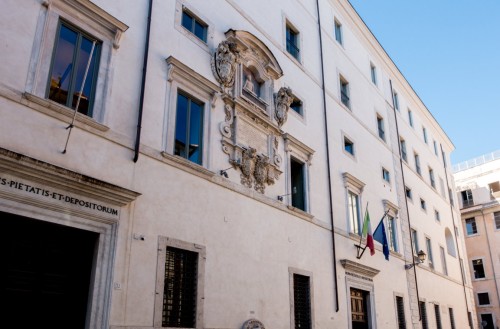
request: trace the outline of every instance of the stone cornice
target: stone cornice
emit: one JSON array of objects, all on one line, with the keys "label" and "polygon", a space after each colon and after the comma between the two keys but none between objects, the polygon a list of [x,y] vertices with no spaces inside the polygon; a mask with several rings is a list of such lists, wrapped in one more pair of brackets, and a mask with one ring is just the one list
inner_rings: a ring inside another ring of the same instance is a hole
[{"label": "stone cornice", "polygon": [[341,259],[340,261],[341,265],[345,268],[346,271],[352,272],[367,276],[367,277],[372,278],[380,272],[379,270],[373,268],[353,261],[346,259]]}]

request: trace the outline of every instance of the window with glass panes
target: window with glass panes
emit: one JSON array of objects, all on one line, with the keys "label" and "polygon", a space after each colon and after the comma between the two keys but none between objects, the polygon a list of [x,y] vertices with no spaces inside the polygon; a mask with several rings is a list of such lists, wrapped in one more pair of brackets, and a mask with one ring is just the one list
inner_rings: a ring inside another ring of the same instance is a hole
[{"label": "window with glass panes", "polygon": [[348,191],[348,208],[351,232],[357,234],[361,234],[360,217],[359,196],[353,192],[352,191]]},{"label": "window with glass panes", "polygon": [[185,28],[197,37],[204,42],[208,41],[207,40],[207,36],[208,26],[202,21],[191,13],[184,9],[182,15],[182,26]]},{"label": "window with glass panes", "polygon": [[193,162],[202,165],[203,149],[203,128],[204,104],[188,95],[180,92],[179,91],[177,99],[176,126],[175,133],[174,154],[187,159]]}]

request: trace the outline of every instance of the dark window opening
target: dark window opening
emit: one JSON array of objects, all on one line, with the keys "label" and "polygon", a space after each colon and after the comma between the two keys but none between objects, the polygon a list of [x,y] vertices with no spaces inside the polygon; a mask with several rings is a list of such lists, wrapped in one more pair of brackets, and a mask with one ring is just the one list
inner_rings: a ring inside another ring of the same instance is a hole
[{"label": "dark window opening", "polygon": [[301,275],[297,274],[293,274],[294,304],[294,320],[296,329],[311,329],[311,310],[310,287],[310,280],[308,276]]},{"label": "dark window opening", "polygon": [[302,108],[303,104],[301,100],[295,97],[294,98],[290,106],[291,109],[297,113],[301,115],[303,115],[303,110]]},{"label": "dark window opening", "polygon": [[347,108],[350,108],[349,86],[349,83],[343,79],[341,77],[340,82],[341,101]]},{"label": "dark window opening", "polygon": [[292,199],[292,206],[300,209],[306,212],[305,191],[305,175],[304,171],[305,169],[304,164],[292,158],[291,161],[291,177]]},{"label": "dark window opening", "polygon": [[353,288],[350,288],[351,312],[352,329],[367,329],[371,326],[369,324],[368,303],[369,293],[366,291]]},{"label": "dark window opening", "polygon": [[474,274],[474,278],[476,279],[480,279],[485,278],[485,273],[482,259],[474,259],[476,260],[472,260]]},{"label": "dark window opening", "polygon": [[[92,117],[92,112],[94,100],[100,54],[101,42],[79,30],[66,24],[61,22],[58,29],[55,47],[49,77],[49,84],[46,98],[71,108],[75,109],[78,102],[78,112]],[[86,77],[84,76],[90,58],[90,62]],[[92,50],[94,40],[96,43],[94,49]]]},{"label": "dark window opening", "polygon": [[197,289],[198,259],[198,253],[172,247],[167,247],[166,253],[162,318],[162,327],[192,328],[196,328],[196,311]]},{"label": "dark window opening", "polygon": [[477,295],[478,297],[478,301],[479,305],[489,305],[490,303],[489,295],[486,291],[486,293],[478,293]]},{"label": "dark window opening", "polygon": [[474,204],[472,193],[472,192],[469,188],[468,190],[462,191],[461,194],[463,203],[463,207],[467,207],[475,205]]},{"label": "dark window opening", "polygon": [[401,329],[406,329],[406,322],[404,308],[404,302],[403,297],[397,296],[396,297],[397,314],[398,324],[398,328]]},{"label": "dark window opening", "polygon": [[378,134],[381,139],[385,141],[385,134],[384,121],[382,117],[378,116],[377,115],[377,120]]},{"label": "dark window opening", "polygon": [[183,10],[182,17],[182,26],[184,27],[193,34],[197,37],[204,42],[208,41],[207,40],[207,32],[208,28],[206,24],[200,20],[190,13],[185,10]]},{"label": "dark window opening", "polygon": [[203,111],[204,104],[193,99],[179,92],[177,100],[177,105],[176,126],[175,137],[174,154],[180,156],[200,165],[202,164],[202,150],[203,128]]},{"label": "dark window opening", "polygon": [[428,322],[426,307],[426,303],[422,301],[419,302],[419,303],[422,320],[421,321],[422,325],[422,329],[429,329]]},{"label": "dark window opening", "polygon": [[441,316],[440,312],[440,308],[439,305],[435,304],[434,307],[435,312],[436,326],[437,329],[442,329]]},{"label": "dark window opening", "polygon": [[286,48],[287,52],[291,54],[294,58],[299,59],[299,51],[300,53],[299,44],[299,33],[287,25],[286,28]]},{"label": "dark window opening", "polygon": [[344,150],[349,153],[349,154],[354,155],[354,143],[351,141],[346,137],[344,137]]}]

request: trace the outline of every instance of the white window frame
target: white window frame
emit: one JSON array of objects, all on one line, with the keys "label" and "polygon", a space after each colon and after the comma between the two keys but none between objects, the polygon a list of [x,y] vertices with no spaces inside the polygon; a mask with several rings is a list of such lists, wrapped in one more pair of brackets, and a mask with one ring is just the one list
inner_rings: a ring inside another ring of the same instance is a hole
[{"label": "white window frame", "polygon": [[61,20],[66,21],[80,30],[96,38],[101,41],[99,64],[96,76],[92,118],[77,112],[77,120],[94,128],[104,131],[108,128],[102,124],[106,124],[106,107],[111,92],[110,83],[114,57],[114,50],[119,48],[121,35],[127,30],[128,26],[114,17],[92,2],[87,0],[53,0],[41,2],[44,7],[38,21],[35,34],[33,50],[31,54],[30,63],[24,97],[43,106],[42,112],[58,118],[61,114],[69,118],[74,117],[74,110],[70,108],[46,98],[46,94],[49,81],[49,77],[56,39],[58,38],[57,31]]},{"label": "white window frame", "polygon": [[[339,99],[341,106],[351,111],[352,111],[352,104],[351,89],[349,81],[344,77],[344,75],[339,73],[338,78],[339,76],[338,82],[339,80]],[[348,99],[348,101],[346,105],[342,100],[342,91],[343,87],[342,86],[344,83],[346,86],[346,90],[345,92]]]},{"label": "white window frame", "polygon": [[[334,38],[336,42],[337,43],[341,46],[344,47],[344,39],[343,26],[341,22],[335,17],[334,20]],[[338,35],[337,33],[338,30]]]},{"label": "white window frame", "polygon": [[[346,189],[345,195],[346,199],[345,210],[346,208],[346,217],[348,232],[355,235],[359,236],[362,229],[363,215],[362,208],[362,194],[365,184],[361,181],[349,173],[345,171],[343,174],[344,186]],[[349,192],[353,193],[353,194],[357,195],[358,199],[358,232],[354,232],[354,228],[352,227],[349,212],[350,212],[349,205]]]},{"label": "white window frame", "polygon": [[[383,116],[377,112],[376,115],[376,121],[377,133],[377,137],[385,143],[386,143],[387,139],[387,133],[385,125],[385,121]],[[380,132],[382,131],[383,135],[383,137],[380,136]],[[380,127],[381,125],[382,129],[381,131]],[[380,122],[380,126],[379,124]]]},{"label": "white window frame", "polygon": [[398,216],[399,209],[397,205],[386,199],[382,200],[385,213],[387,210],[387,217],[384,219],[385,223],[386,233],[388,237],[388,242],[392,241],[393,236],[390,236],[389,227],[389,217],[393,218],[393,222],[394,226],[393,228],[394,236],[394,247],[392,250],[389,245],[390,252],[399,253],[400,239],[399,229]]},{"label": "white window frame", "polygon": [[[353,138],[352,138],[348,135],[345,132],[341,131],[341,142],[342,152],[350,158],[356,161],[356,146],[355,148],[356,143],[355,143]],[[353,144],[353,152],[352,154],[345,150],[345,143],[346,139]]]},{"label": "white window frame", "polygon": [[157,261],[155,293],[154,308],[154,328],[162,328],[163,295],[164,287],[165,262],[166,258],[166,247],[172,247],[198,253],[197,280],[196,325],[196,329],[203,329],[204,300],[205,274],[206,252],[205,246],[187,242],[164,236],[158,236]]},{"label": "white window frame", "polygon": [[377,71],[377,67],[372,63],[374,62],[370,62],[370,78],[372,83],[376,86],[378,86]]},{"label": "white window frame", "polygon": [[[283,50],[284,54],[294,62],[302,67],[304,55],[302,53],[304,48],[303,37],[302,33],[301,33],[299,27],[298,29],[295,23],[294,25],[287,15],[283,11],[282,15],[283,21]],[[298,53],[298,57],[294,57],[291,53],[288,52],[287,48],[287,44],[286,31],[288,27],[297,34],[297,47],[299,51]]]},{"label": "white window frame", "polygon": [[294,274],[296,274],[304,276],[309,277],[310,303],[311,325],[311,329],[314,329],[315,325],[314,308],[314,293],[313,276],[312,272],[292,267],[289,267],[289,290],[290,312],[290,328],[295,328],[295,310],[294,291],[293,278]]},{"label": "white window frame", "polygon": [[[210,20],[199,11],[193,7],[186,4],[186,1],[180,0],[176,0],[175,21],[174,25],[176,30],[197,45],[206,52],[210,54],[210,49],[214,49],[214,24],[210,22]],[[185,28],[182,24],[182,16],[184,11],[191,15],[193,18],[206,25],[207,29],[207,38],[206,42],[199,38],[189,30]]]}]

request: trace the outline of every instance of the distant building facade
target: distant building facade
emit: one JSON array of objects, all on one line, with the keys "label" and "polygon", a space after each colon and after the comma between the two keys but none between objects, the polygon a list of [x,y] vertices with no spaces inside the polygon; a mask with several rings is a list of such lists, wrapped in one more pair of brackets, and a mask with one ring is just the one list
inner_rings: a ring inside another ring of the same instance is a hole
[{"label": "distant building facade", "polygon": [[500,150],[453,166],[457,192],[459,202],[467,252],[476,302],[476,308],[479,322],[485,329],[496,329],[500,327],[500,296],[499,292],[500,278]]},{"label": "distant building facade", "polygon": [[[110,328],[114,329],[179,328],[302,328],[384,329],[389,328],[478,328],[468,262],[459,223],[458,206],[452,204],[453,181],[449,158],[453,144],[348,1],[178,0],[165,1],[53,0],[8,1],[2,4],[0,38],[3,51],[0,66],[0,216],[2,228],[2,323],[8,328]],[[366,244],[362,229],[368,214],[374,232],[383,217],[388,251],[387,261],[381,243],[375,241],[375,255],[357,248]]]}]

